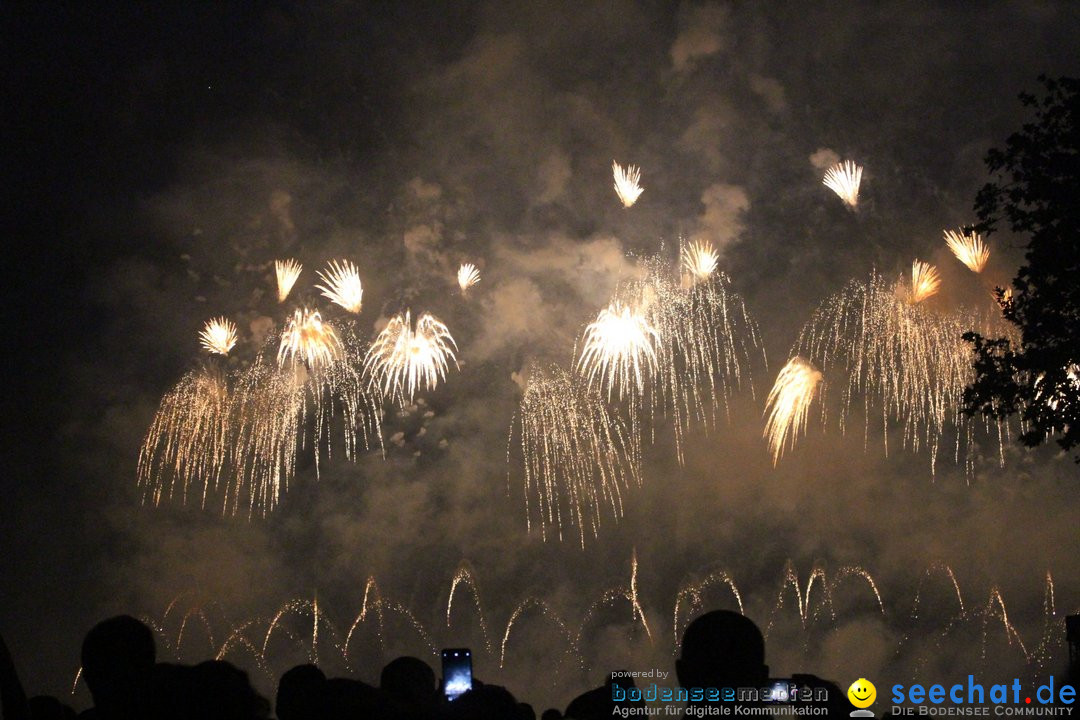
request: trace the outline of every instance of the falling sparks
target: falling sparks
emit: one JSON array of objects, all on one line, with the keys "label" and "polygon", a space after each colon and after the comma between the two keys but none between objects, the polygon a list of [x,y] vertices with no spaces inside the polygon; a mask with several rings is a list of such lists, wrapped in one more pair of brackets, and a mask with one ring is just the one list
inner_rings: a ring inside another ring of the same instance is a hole
[{"label": "falling sparks", "polygon": [[823,179],[823,184],[835,192],[850,209],[856,209],[863,168],[850,160],[835,164],[828,169]]},{"label": "falling sparks", "polygon": [[[923,445],[930,450],[931,470],[935,468],[942,439],[948,431],[955,435],[957,463],[963,458],[971,472],[975,420],[960,413],[963,392],[973,379],[971,347],[960,338],[963,333],[974,328],[990,336],[1009,335],[1009,326],[998,319],[958,309],[948,313],[936,313],[906,299],[888,282],[875,273],[868,281],[850,281],[842,290],[822,303],[800,333],[794,352],[813,361],[829,380],[826,387],[840,386],[843,411],[840,415],[841,430],[845,430],[848,414],[857,403],[866,423],[863,436],[868,436],[875,405],[884,427],[883,442],[887,453],[890,444],[889,419],[902,425],[903,446],[917,452]],[[1003,441],[1004,426],[997,427],[999,446]]]},{"label": "falling sparks", "polygon": [[302,270],[302,265],[297,261],[293,259],[275,261],[275,266],[278,294],[278,303],[284,302],[290,293]]},{"label": "falling sparks", "polygon": [[215,502],[225,514],[265,515],[276,507],[295,473],[299,451],[308,445],[302,441],[306,433],[312,433],[317,474],[319,454],[331,452],[331,421],[341,424],[345,458],[354,459],[360,451],[383,445],[378,409],[367,391],[359,343],[350,334],[341,340],[339,353],[310,373],[305,365],[268,363],[260,357],[247,368],[225,373],[209,366],[189,373],[162,399],[140,451],[136,473],[146,501],[156,505],[168,500],[205,507]]},{"label": "falling sparks", "polygon": [[641,171],[637,166],[630,165],[624,169],[614,160],[612,165],[615,191],[625,208],[632,207],[643,191],[640,184]]},{"label": "falling sparks", "polygon": [[766,402],[767,419],[764,434],[768,442],[774,465],[778,464],[786,446],[793,447],[797,436],[804,433],[810,406],[823,379],[822,373],[806,360],[797,356],[791,359],[780,372]]},{"label": "falling sparks", "polygon": [[341,352],[341,343],[333,327],[323,322],[319,312],[305,308],[295,310],[282,333],[278,353],[278,364],[282,365],[291,360],[300,360],[313,370],[331,364]]},{"label": "falling sparks", "polygon": [[227,355],[237,342],[237,330],[236,325],[225,317],[218,317],[206,322],[204,328],[199,334],[200,342],[203,348],[213,354]]},{"label": "falling sparks", "polygon": [[934,266],[916,259],[912,265],[910,290],[908,299],[911,304],[918,304],[937,294],[940,286],[940,278],[937,270]]},{"label": "falling sparks", "polygon": [[952,231],[946,230],[943,235],[947,245],[959,261],[969,268],[973,273],[980,273],[984,268],[989,258],[989,251],[980,234],[974,232],[968,233],[962,231]]},{"label": "falling sparks", "polygon": [[717,268],[719,257],[712,244],[706,241],[690,243],[682,249],[682,266],[694,281],[707,280]]},{"label": "falling sparks", "polygon": [[684,437],[692,425],[699,425],[707,430],[715,426],[719,416],[727,416],[735,389],[742,388],[755,361],[765,362],[757,327],[748,314],[741,298],[732,290],[729,278],[718,270],[707,278],[687,286],[679,281],[678,270],[659,254],[640,261],[641,278],[624,284],[616,291],[616,298],[627,305],[639,307],[646,323],[656,331],[661,341],[655,345],[656,370],[653,382],[645,386],[645,397],[641,397],[637,387],[630,386],[630,403],[636,427],[642,422],[652,422],[658,415],[672,419],[677,460],[683,462]]},{"label": "falling sparks", "polygon": [[317,274],[327,284],[315,286],[322,291],[322,295],[349,312],[354,313],[360,313],[362,306],[363,289],[358,269],[352,262],[344,261],[330,261],[325,274],[321,271]]},{"label": "falling sparks", "polygon": [[460,267],[457,274],[457,281],[460,289],[463,294],[470,288],[475,285],[480,281],[480,275],[476,266],[471,263],[463,263]]},{"label": "falling sparks", "polygon": [[432,390],[444,379],[450,362],[457,367],[456,354],[457,347],[446,325],[429,313],[419,315],[414,329],[408,310],[393,317],[375,339],[365,357],[364,366],[371,374],[371,382],[380,388],[384,397],[397,400],[401,403],[412,400],[419,389]]},{"label": "falling sparks", "polygon": [[590,386],[596,379],[606,389],[608,398],[616,388],[620,397],[636,389],[638,393],[643,392],[645,379],[652,376],[657,366],[656,346],[660,344],[660,335],[639,310],[614,300],[610,306],[602,310],[595,321],[587,326],[584,336],[583,347],[577,366],[586,376]]},{"label": "falling sparks", "polygon": [[606,515],[616,519],[622,516],[624,489],[640,484],[639,449],[635,437],[620,418],[607,408],[601,395],[581,382],[575,375],[555,366],[549,368],[531,367],[519,411],[521,448],[523,457],[527,523],[530,530],[537,524],[545,541],[551,526],[561,541],[564,527],[575,527],[583,548],[588,537],[597,535],[602,518]]}]

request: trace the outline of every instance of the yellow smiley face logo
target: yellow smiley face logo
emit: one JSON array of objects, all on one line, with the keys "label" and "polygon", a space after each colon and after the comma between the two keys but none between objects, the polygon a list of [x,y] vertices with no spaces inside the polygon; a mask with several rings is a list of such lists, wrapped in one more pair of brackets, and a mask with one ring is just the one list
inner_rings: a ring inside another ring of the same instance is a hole
[{"label": "yellow smiley face logo", "polygon": [[861,678],[852,683],[848,689],[847,694],[849,701],[856,707],[861,709],[869,707],[876,700],[876,688],[872,683],[864,678]]}]

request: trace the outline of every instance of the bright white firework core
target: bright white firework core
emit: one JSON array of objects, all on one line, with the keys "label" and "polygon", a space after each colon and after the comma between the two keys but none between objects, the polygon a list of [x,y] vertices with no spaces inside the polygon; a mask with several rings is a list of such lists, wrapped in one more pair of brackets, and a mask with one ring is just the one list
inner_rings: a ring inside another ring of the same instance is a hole
[{"label": "bright white firework core", "polygon": [[585,374],[590,386],[597,378],[605,388],[609,398],[617,386],[620,398],[634,388],[640,393],[644,388],[645,375],[652,376],[657,366],[656,347],[661,341],[660,335],[641,312],[616,300],[600,312],[596,320],[586,327],[582,352],[578,362],[578,369]]},{"label": "bright white firework core", "polygon": [[297,261],[293,259],[287,260],[279,260],[275,261],[275,269],[278,292],[278,299],[279,303],[284,301],[288,296],[302,270],[302,265]]},{"label": "bright white firework core", "polygon": [[832,190],[852,209],[857,208],[859,190],[863,168],[848,160],[834,165],[828,169],[823,179],[823,183]]},{"label": "bright white firework core", "polygon": [[207,321],[199,336],[202,347],[211,353],[225,355],[234,347],[237,341],[237,326],[225,317],[219,317]]},{"label": "bright white firework core", "polygon": [[643,191],[640,183],[641,171],[637,166],[630,165],[625,169],[614,160],[612,165],[614,181],[614,189],[625,208],[631,207],[637,200]]},{"label": "bright white firework core", "polygon": [[477,267],[471,263],[463,263],[460,267],[457,274],[457,280],[462,294],[480,281],[480,276]]},{"label": "bright white firework core", "polygon": [[707,280],[717,268],[719,256],[712,244],[706,241],[697,241],[682,248],[682,265],[695,281]]},{"label": "bright white firework core", "polygon": [[340,355],[342,347],[339,339],[332,326],[322,321],[320,313],[305,308],[296,310],[287,322],[281,337],[278,354],[278,365],[284,365],[286,361],[298,359],[304,362],[313,370],[329,365]]},{"label": "bright white firework core", "polygon": [[445,324],[429,313],[421,314],[413,328],[409,310],[394,316],[373,342],[366,355],[364,362],[365,368],[371,373],[372,383],[378,385],[385,398],[397,398],[400,402],[411,401],[420,387],[431,391],[444,378],[450,361],[457,367],[456,354],[457,346]]},{"label": "bright white firework core", "polygon": [[315,286],[322,291],[322,295],[349,312],[354,313],[360,313],[362,306],[363,289],[357,266],[347,260],[330,262],[325,273],[320,271],[318,275],[327,284]]}]

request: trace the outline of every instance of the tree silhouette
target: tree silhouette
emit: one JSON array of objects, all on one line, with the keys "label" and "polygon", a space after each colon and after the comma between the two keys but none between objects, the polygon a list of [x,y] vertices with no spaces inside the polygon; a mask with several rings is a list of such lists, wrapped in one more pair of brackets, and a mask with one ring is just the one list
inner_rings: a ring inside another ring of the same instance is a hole
[{"label": "tree silhouette", "polygon": [[964,411],[970,415],[980,413],[999,418],[1018,413],[1024,422],[1023,444],[1034,447],[1053,437],[1065,451],[1080,445],[1080,217],[1080,79],[1041,77],[1046,96],[1019,95],[1023,105],[1034,109],[1034,119],[1008,138],[1004,148],[990,150],[985,160],[993,178],[977,194],[975,208],[980,222],[977,228],[989,235],[1003,218],[1011,230],[1029,237],[1024,264],[1012,282],[1012,290],[994,289],[1006,320],[1018,327],[1021,339],[1018,345],[1005,338],[986,338],[972,331],[963,336],[974,345],[976,378],[964,393]]}]

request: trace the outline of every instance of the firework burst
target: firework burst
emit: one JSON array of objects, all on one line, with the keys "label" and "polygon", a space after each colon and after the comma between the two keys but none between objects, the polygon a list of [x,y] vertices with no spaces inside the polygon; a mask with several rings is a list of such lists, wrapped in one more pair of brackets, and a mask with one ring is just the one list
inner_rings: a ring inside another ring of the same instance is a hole
[{"label": "firework burst", "polygon": [[380,388],[384,397],[397,400],[402,404],[413,399],[418,389],[432,390],[444,379],[450,362],[457,367],[456,354],[457,347],[446,325],[428,313],[420,314],[414,329],[408,309],[404,314],[399,314],[392,318],[376,338],[367,352],[364,362],[365,368],[370,372],[372,385]]},{"label": "firework burst", "polygon": [[330,365],[341,354],[341,343],[335,330],[330,324],[323,322],[319,312],[304,308],[297,309],[287,322],[281,336],[277,358],[279,365],[298,360],[306,363],[311,370]]},{"label": "firework burst", "polygon": [[912,304],[918,304],[938,293],[940,286],[940,277],[936,268],[929,264],[915,259],[912,264],[910,289],[908,295],[908,301]]},{"label": "firework burst", "polygon": [[708,278],[689,285],[680,282],[677,271],[661,254],[641,259],[642,278],[621,285],[615,297],[626,306],[638,307],[646,324],[655,330],[660,341],[655,344],[656,370],[643,395],[631,384],[630,402],[635,429],[642,422],[652,422],[658,416],[671,418],[678,460],[682,462],[683,438],[694,423],[708,429],[715,426],[720,415],[727,417],[735,390],[742,387],[757,357],[765,365],[765,359],[756,325],[749,316],[741,298],[732,290],[729,277],[716,270]]},{"label": "firework burst", "polygon": [[706,241],[692,243],[682,248],[681,255],[683,268],[695,283],[706,280],[711,276],[717,268],[719,256],[712,244]]},{"label": "firework burst", "polygon": [[[946,432],[955,434],[955,458],[971,471],[974,431],[977,420],[961,414],[963,392],[973,379],[971,346],[961,339],[963,332],[974,329],[989,336],[1010,335],[1009,328],[998,320],[960,309],[941,315],[903,298],[890,283],[874,273],[867,282],[850,281],[844,289],[821,304],[801,332],[793,352],[812,361],[824,372],[827,387],[840,387],[842,410],[840,417],[841,431],[846,430],[847,419],[858,402],[865,418],[864,438],[869,438],[869,423],[877,411],[884,426],[883,443],[889,451],[889,421],[898,422],[902,429],[902,445],[915,451],[928,447],[933,471]],[[999,448],[1004,439],[1005,426],[997,425]],[[826,419],[826,403],[822,403],[822,420]]]},{"label": "firework burst", "polygon": [[363,290],[357,267],[351,261],[330,261],[325,274],[321,271],[317,274],[327,284],[315,286],[322,291],[322,295],[349,312],[354,313],[360,313],[362,306]]},{"label": "firework burst", "polygon": [[968,234],[961,231],[947,231],[943,232],[946,244],[956,257],[960,261],[974,273],[981,273],[989,259],[989,251],[980,234],[973,232]]},{"label": "firework burst", "polygon": [[835,164],[828,169],[823,179],[823,184],[835,192],[850,209],[856,209],[863,168],[850,160]]},{"label": "firework burst", "polygon": [[470,288],[475,285],[480,281],[479,271],[475,265],[471,263],[463,263],[460,267],[457,274],[457,281],[460,289],[463,294]]},{"label": "firework burst", "polygon": [[621,419],[608,409],[600,393],[580,381],[575,375],[556,366],[545,368],[535,366],[530,369],[526,389],[519,408],[521,448],[524,460],[524,485],[528,526],[538,525],[545,540],[551,529],[561,542],[565,526],[575,528],[582,547],[589,536],[596,537],[603,516],[622,517],[624,489],[640,484],[640,453],[636,438]]},{"label": "firework burst", "polygon": [[630,165],[624,169],[614,160],[612,166],[615,192],[626,209],[632,207],[644,190],[640,185],[641,171],[637,166]]},{"label": "firework burst", "polygon": [[275,269],[278,293],[278,303],[284,302],[290,293],[302,270],[302,265],[297,261],[293,259],[275,261]]},{"label": "firework burst", "polygon": [[218,317],[206,322],[204,328],[199,334],[200,342],[203,348],[213,354],[227,355],[237,342],[237,330],[236,325],[225,317]]},{"label": "firework burst", "polygon": [[[331,421],[337,418],[343,428],[345,458],[354,459],[360,451],[382,446],[379,412],[363,378],[361,345],[350,333],[340,340],[337,354],[310,367],[301,363],[278,364],[259,357],[246,368],[227,374],[206,367],[187,374],[162,400],[140,451],[137,476],[146,501],[156,504],[169,500],[206,506],[212,497],[225,514],[265,515],[275,508],[295,475],[299,450],[312,445],[318,474],[320,455],[331,451]],[[311,431],[313,442],[307,443],[305,435]]]},{"label": "firework burst", "polygon": [[796,356],[789,361],[780,372],[766,402],[767,419],[764,432],[773,458],[773,465],[777,465],[786,446],[793,448],[797,437],[804,433],[811,403],[823,378],[822,373],[801,357]]},{"label": "firework burst", "polygon": [[590,386],[596,381],[605,388],[609,399],[617,388],[620,399],[628,392],[643,393],[646,379],[651,378],[657,367],[656,346],[660,344],[660,335],[639,310],[616,300],[598,314],[597,320],[588,325],[585,331],[582,351],[578,361],[578,368],[587,378]]}]

